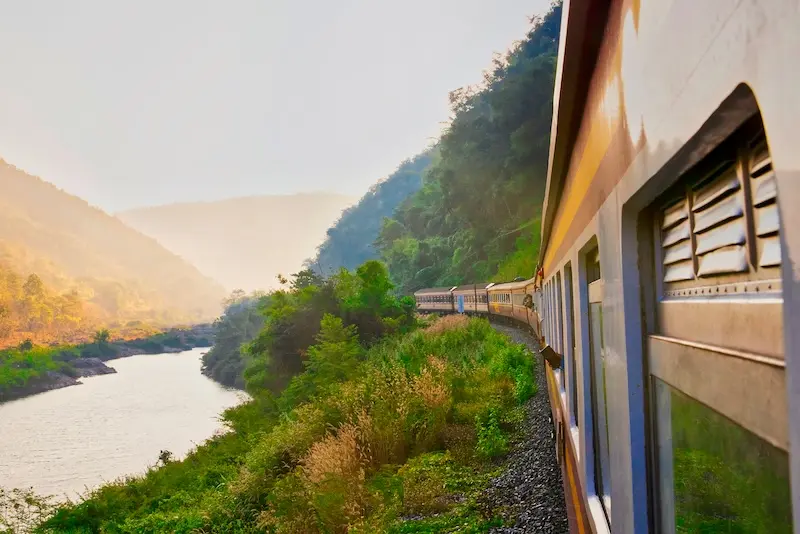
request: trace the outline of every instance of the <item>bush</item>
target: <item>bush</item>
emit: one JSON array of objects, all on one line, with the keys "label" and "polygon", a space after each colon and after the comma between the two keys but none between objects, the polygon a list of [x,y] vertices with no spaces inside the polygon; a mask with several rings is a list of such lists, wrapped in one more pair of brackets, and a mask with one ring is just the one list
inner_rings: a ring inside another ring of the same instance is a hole
[{"label": "bush", "polygon": [[486,458],[494,458],[505,454],[508,450],[508,441],[504,433],[500,427],[500,420],[496,408],[492,407],[487,410],[484,414],[477,416],[475,421],[477,432],[477,450],[479,454]]}]

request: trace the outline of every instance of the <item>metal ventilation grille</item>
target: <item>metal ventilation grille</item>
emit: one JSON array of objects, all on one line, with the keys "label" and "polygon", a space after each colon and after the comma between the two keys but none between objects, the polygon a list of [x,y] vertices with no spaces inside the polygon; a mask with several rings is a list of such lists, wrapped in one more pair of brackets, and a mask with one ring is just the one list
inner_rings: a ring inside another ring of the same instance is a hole
[{"label": "metal ventilation grille", "polygon": [[757,267],[778,267],[781,262],[781,250],[779,238],[779,230],[780,226],[777,199],[777,186],[770,155],[763,140],[753,151],[751,158],[750,177],[752,188],[756,241],[757,241]]},{"label": "metal ventilation grille", "polygon": [[746,243],[746,228],[744,195],[736,171],[735,165],[731,162],[723,168],[721,173],[708,184],[692,190],[692,210],[695,251],[698,264],[697,273],[699,277],[748,271]]},{"label": "metal ventilation grille", "polygon": [[776,277],[773,269],[781,264],[781,250],[779,238],[780,224],[777,199],[777,186],[770,155],[763,135],[747,145],[737,158],[723,161],[700,181],[685,184],[682,196],[661,210],[659,220],[663,281],[672,287],[703,286],[708,278],[724,276],[723,283],[753,279],[764,280]]},{"label": "metal ventilation grille", "polygon": [[665,209],[662,221],[662,244],[664,271],[664,282],[672,282],[694,279],[694,264],[693,266],[689,212],[687,203],[685,199]]}]

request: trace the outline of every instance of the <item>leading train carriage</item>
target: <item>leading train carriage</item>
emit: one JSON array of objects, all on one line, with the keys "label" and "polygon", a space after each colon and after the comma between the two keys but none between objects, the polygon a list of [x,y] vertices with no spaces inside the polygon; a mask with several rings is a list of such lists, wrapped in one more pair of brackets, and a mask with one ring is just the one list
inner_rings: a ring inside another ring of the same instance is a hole
[{"label": "leading train carriage", "polygon": [[[800,357],[800,183],[800,154],[796,130],[800,120],[800,69],[800,10],[796,0],[753,0],[745,2],[670,0],[565,0],[563,14],[538,274],[526,287],[529,326],[540,326],[547,349],[562,358],[548,358],[547,377],[572,531],[582,533],[707,532],[800,533]],[[514,284],[499,284],[488,289],[489,313],[514,317]]]},{"label": "leading train carriage", "polygon": [[543,328],[546,342],[563,357],[560,369],[547,369],[573,531],[603,533],[745,532],[776,533],[800,532],[800,256],[800,151],[797,131],[800,120],[800,6],[796,0],[706,1],[672,0],[566,1],[564,5],[541,246]]}]

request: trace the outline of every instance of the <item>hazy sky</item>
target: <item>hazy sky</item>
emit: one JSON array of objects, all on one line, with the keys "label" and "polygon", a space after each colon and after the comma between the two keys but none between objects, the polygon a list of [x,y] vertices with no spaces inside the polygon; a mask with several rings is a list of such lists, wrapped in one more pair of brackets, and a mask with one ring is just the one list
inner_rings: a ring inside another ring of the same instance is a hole
[{"label": "hazy sky", "polygon": [[254,194],[274,194],[325,190],[357,195],[431,142],[448,116],[447,92],[479,81],[494,51],[504,51],[529,28],[528,16],[546,12],[550,0],[341,0],[337,1],[261,0],[27,0],[2,3],[0,30],[0,157],[108,210],[183,201],[208,200]]}]

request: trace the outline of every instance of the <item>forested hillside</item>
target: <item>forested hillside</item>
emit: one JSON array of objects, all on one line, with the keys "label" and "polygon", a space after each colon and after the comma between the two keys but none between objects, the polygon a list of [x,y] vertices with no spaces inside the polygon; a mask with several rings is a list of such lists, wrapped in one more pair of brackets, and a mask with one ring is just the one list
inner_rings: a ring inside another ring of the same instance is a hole
[{"label": "forested hillside", "polygon": [[437,145],[438,156],[428,169],[423,187],[397,209],[392,217],[385,221],[376,243],[400,291],[407,294],[421,287],[453,285],[463,282],[510,280],[517,276],[530,277],[534,273],[539,241],[540,215],[546,178],[554,83],[562,5],[556,3],[543,18],[534,20],[532,28],[524,40],[515,45],[505,56],[496,58],[480,87],[460,89],[451,93],[452,121]]},{"label": "forested hillside", "polygon": [[0,160],[0,275],[0,346],[14,344],[22,338],[30,338],[35,341],[77,341],[97,324],[117,327],[136,320],[162,325],[209,320],[218,314],[224,292],[221,287],[199,273],[194,267],[163,248],[155,241],[126,226],[119,220],[44,181]]},{"label": "forested hillside", "polygon": [[285,276],[300,270],[312,251],[324,240],[326,231],[349,205],[357,200],[350,196],[326,193],[306,193],[291,195],[254,196],[207,202],[182,203],[131,210],[117,214],[125,223],[153,238],[173,252],[188,260],[202,272],[225,286],[226,290],[242,289],[246,291],[277,289],[276,275],[281,274]]},{"label": "forested hillside", "polygon": [[384,180],[378,182],[353,206],[344,211],[341,216],[327,232],[325,240],[317,249],[317,255],[313,260],[306,262],[306,266],[321,275],[326,276],[336,272],[339,268],[353,269],[367,260],[377,258],[378,253],[373,244],[379,233],[383,218],[389,217],[400,204],[421,187],[423,174],[431,163],[433,151],[429,150],[401,163],[397,170]]}]

